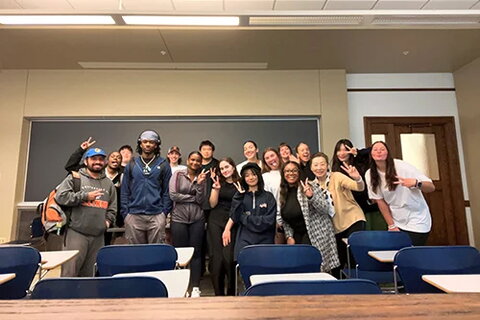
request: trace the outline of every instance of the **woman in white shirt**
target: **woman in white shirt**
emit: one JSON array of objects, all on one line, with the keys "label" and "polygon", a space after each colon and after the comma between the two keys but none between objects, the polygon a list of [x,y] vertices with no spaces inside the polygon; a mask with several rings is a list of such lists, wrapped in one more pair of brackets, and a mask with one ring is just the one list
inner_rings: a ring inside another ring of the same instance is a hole
[{"label": "woman in white shirt", "polygon": [[435,187],[431,179],[426,176],[413,166],[406,162],[398,159],[393,159],[387,146],[384,142],[378,141],[372,144],[370,169],[365,174],[370,199],[375,200],[388,226],[388,231],[402,231],[408,233],[414,246],[425,245],[430,231],[432,222],[430,212],[427,204],[423,196],[422,192],[428,193],[435,191]]},{"label": "woman in white shirt", "polygon": [[181,165],[181,155],[180,150],[178,146],[172,146],[172,147],[168,149],[167,156],[167,161],[169,162],[173,177],[173,173],[178,170],[186,169],[187,167],[183,165]]},{"label": "woman in white shirt", "polygon": [[241,170],[245,164],[250,163],[256,163],[261,169],[262,165],[262,161],[258,159],[258,151],[259,151],[256,143],[252,140],[248,140],[244,143],[243,148],[244,152],[243,152],[246,159],[246,160],[237,165],[236,170],[237,168],[237,172],[241,172]]}]

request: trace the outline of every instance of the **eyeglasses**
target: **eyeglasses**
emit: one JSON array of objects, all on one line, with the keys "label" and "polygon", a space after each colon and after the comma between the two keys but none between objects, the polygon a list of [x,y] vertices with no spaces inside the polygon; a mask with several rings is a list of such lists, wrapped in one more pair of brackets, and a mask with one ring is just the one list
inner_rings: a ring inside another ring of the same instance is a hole
[{"label": "eyeglasses", "polygon": [[289,174],[295,174],[299,173],[299,170],[297,169],[294,169],[290,170],[284,170],[284,173]]}]

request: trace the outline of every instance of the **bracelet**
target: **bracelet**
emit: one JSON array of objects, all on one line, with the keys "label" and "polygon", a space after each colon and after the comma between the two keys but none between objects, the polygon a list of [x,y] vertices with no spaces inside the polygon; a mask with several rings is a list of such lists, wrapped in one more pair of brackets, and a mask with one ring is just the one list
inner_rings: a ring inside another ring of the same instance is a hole
[{"label": "bracelet", "polygon": [[395,224],[391,224],[393,225],[388,225],[388,229],[391,230],[397,228]]}]

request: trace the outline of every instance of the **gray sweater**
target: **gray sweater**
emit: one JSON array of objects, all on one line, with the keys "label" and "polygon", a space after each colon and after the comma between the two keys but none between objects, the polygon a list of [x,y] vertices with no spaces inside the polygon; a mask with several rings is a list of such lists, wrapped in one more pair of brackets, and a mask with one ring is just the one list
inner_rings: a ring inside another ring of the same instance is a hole
[{"label": "gray sweater", "polygon": [[[90,176],[85,168],[79,169],[80,179],[80,192],[73,192],[73,178],[70,174],[58,187],[55,199],[61,206],[71,207],[70,222],[68,227],[80,233],[91,236],[97,236],[101,235],[105,232],[106,226],[105,221],[109,221],[111,226],[115,221],[117,206],[116,188],[111,181],[103,172],[98,179]],[[102,190],[104,195],[93,201],[87,201],[88,193],[95,190]]]},{"label": "gray sweater", "polygon": [[187,174],[187,169],[186,169],[176,171],[170,180],[169,188],[171,200],[174,202],[174,207],[172,211],[172,221],[181,223],[190,224],[201,220],[205,220],[204,214],[202,206],[206,199],[206,183],[204,182],[200,184],[197,183],[196,178],[192,183]]}]

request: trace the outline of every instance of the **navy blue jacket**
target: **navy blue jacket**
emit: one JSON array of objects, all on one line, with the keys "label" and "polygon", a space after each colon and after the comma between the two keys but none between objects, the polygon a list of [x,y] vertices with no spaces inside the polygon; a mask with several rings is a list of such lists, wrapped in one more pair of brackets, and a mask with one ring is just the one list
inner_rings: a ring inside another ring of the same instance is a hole
[{"label": "navy blue jacket", "polygon": [[172,202],[169,196],[169,181],[171,177],[171,170],[169,165],[164,158],[159,157],[149,166],[152,168],[150,173],[146,176],[143,172],[144,165],[139,157],[134,157],[133,163],[126,165],[121,186],[121,213],[124,217],[128,214],[155,214],[172,212]]},{"label": "navy blue jacket", "polygon": [[247,245],[264,244],[274,244],[277,207],[276,201],[272,193],[265,191],[258,191],[254,193],[250,192],[241,193],[237,192],[233,198],[230,213],[230,217],[238,227],[237,235],[235,244],[234,255],[236,261],[240,250]]}]

